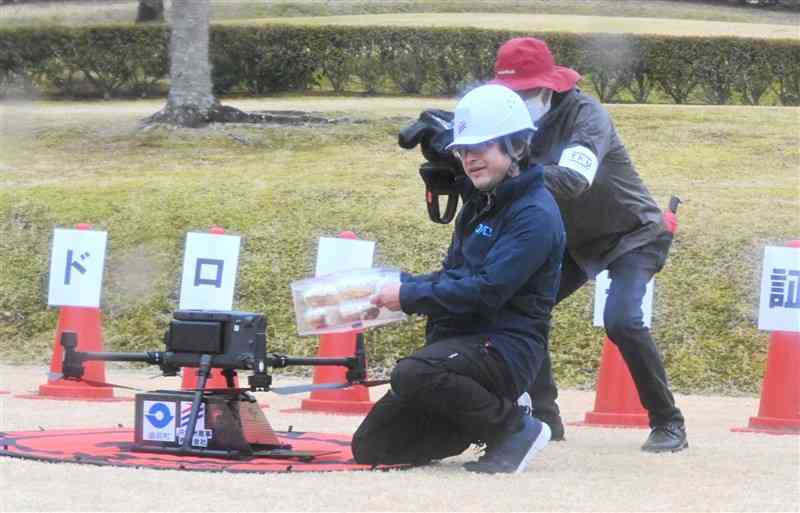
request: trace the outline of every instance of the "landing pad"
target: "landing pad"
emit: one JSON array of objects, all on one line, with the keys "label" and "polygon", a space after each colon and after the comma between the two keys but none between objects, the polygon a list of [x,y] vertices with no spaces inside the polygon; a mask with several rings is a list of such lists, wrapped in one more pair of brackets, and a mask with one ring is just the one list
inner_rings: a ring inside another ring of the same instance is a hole
[{"label": "landing pad", "polygon": [[405,465],[362,465],[354,462],[350,448],[350,435],[306,432],[276,432],[280,442],[291,445],[293,450],[321,454],[309,462],[261,457],[244,460],[162,454],[132,451],[134,431],[128,428],[109,428],[105,429],[80,429],[33,431],[0,432],[0,456],[6,456],[50,462],[62,462],[125,467],[199,471],[260,473],[283,472],[314,472],[368,470],[384,470],[409,467]]}]

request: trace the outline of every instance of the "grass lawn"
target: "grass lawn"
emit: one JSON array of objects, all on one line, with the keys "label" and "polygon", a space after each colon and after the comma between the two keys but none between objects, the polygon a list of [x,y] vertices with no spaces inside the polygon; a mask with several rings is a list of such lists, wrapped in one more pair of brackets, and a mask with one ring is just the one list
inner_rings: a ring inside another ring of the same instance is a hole
[{"label": "grass lawn", "polygon": [[[763,34],[767,37],[776,32],[788,32],[792,35],[782,37],[797,37],[797,28],[800,23],[800,13],[792,11],[719,5],[705,5],[686,2],[627,0],[385,0],[378,1],[317,0],[273,1],[255,0],[211,0],[213,21],[279,17],[299,17],[357,16],[364,19],[366,24],[384,24],[384,18],[370,16],[382,14],[423,13],[506,13],[497,28],[517,28],[520,21],[525,20],[522,29],[539,30],[570,30],[574,23],[564,21],[561,16],[601,16],[611,18],[661,18],[673,21],[658,24],[657,31],[670,30],[677,34],[718,33],[722,31],[744,30],[734,35]],[[135,19],[138,2],[131,0],[101,2],[65,2],[0,6],[0,25],[23,25],[53,23],[76,25],[104,23],[131,22]],[[607,30],[599,30],[590,25],[588,32],[628,30],[638,31],[643,24],[651,28],[651,22],[633,21],[600,22],[601,29],[610,24]],[[490,23],[490,18],[485,15],[469,14],[469,23]],[[726,30],[715,23],[699,24],[691,21],[732,23]],[[759,28],[740,27],[740,23],[764,25]],[[770,25],[786,25],[782,30]],[[687,22],[686,29],[679,26],[682,22]],[[165,0],[168,9],[171,1]],[[527,15],[523,19],[516,15]]]},{"label": "grass lawn", "polygon": [[[157,128],[139,130],[139,120],[161,107],[161,101],[0,104],[0,231],[0,356],[9,360],[46,361],[51,355],[57,312],[45,306],[49,244],[53,227],[88,222],[109,232],[103,305],[106,347],[120,351],[160,347],[160,335],[176,303],[184,233],[218,224],[244,237],[235,307],[268,313],[271,349],[297,354],[314,354],[316,341],[296,336],[288,284],[313,273],[316,239],[348,229],[378,243],[377,262],[423,273],[437,266],[448,243],[451,227],[428,222],[417,168],[422,156],[396,146],[397,130],[426,107],[453,108],[454,100],[429,98],[377,98],[285,97],[225,101],[246,110],[305,110],[358,121],[316,127],[214,126],[199,130]],[[677,390],[756,391],[759,386],[768,335],[755,330],[762,247],[798,237],[800,230],[800,143],[797,130],[800,108],[645,105],[611,105],[610,111],[643,177],[661,206],[674,194],[681,196],[680,228],[667,266],[657,279],[654,330]],[[565,385],[592,385],[603,334],[591,325],[591,286],[557,308],[552,338],[556,374]],[[422,321],[370,331],[368,338],[372,364],[383,367],[421,341]]]},{"label": "grass lawn", "polygon": [[532,34],[547,32],[648,34],[657,34],[677,36],[730,36],[760,38],[800,38],[800,29],[792,25],[700,20],[687,20],[667,18],[650,18],[557,14],[513,14],[483,11],[474,13],[395,13],[391,14],[312,17],[289,17],[257,18],[245,20],[229,20],[225,23],[253,23],[264,24],[287,23],[302,25],[400,26],[421,27],[466,27],[502,30],[528,31]]}]

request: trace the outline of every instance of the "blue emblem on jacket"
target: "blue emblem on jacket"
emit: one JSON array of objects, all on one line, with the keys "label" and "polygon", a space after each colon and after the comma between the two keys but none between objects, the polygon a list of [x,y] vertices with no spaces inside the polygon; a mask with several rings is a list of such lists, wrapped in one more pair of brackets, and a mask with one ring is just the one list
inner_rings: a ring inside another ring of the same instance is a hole
[{"label": "blue emblem on jacket", "polygon": [[481,223],[476,227],[475,232],[476,233],[485,237],[491,237],[493,233],[493,231],[492,227]]}]

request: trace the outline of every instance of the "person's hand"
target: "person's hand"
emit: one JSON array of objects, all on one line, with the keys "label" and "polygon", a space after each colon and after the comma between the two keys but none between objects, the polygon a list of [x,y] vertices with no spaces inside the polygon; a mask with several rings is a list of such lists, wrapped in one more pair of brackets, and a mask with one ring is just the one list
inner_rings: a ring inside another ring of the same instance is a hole
[{"label": "person's hand", "polygon": [[392,311],[397,311],[401,309],[400,300],[400,291],[401,283],[390,283],[382,286],[380,290],[376,295],[372,297],[371,302],[377,306],[380,307],[386,308]]}]

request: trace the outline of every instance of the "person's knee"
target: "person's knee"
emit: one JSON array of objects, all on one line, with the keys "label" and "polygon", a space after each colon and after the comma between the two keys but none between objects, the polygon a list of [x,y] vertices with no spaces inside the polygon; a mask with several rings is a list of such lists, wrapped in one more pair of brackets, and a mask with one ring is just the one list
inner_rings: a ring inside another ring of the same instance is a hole
[{"label": "person's knee", "polygon": [[615,342],[618,346],[622,347],[628,343],[628,341],[633,339],[632,335],[643,328],[643,324],[642,319],[621,308],[606,308],[604,315],[604,324],[606,332],[610,339]]},{"label": "person's knee", "polygon": [[370,438],[366,436],[359,429],[354,434],[351,441],[351,451],[355,461],[360,464],[377,464],[377,454],[372,448],[370,442]]},{"label": "person's knee", "polygon": [[412,396],[418,391],[425,380],[424,373],[428,366],[425,364],[412,359],[405,359],[398,362],[392,371],[391,376],[391,391],[400,398],[406,398]]}]

